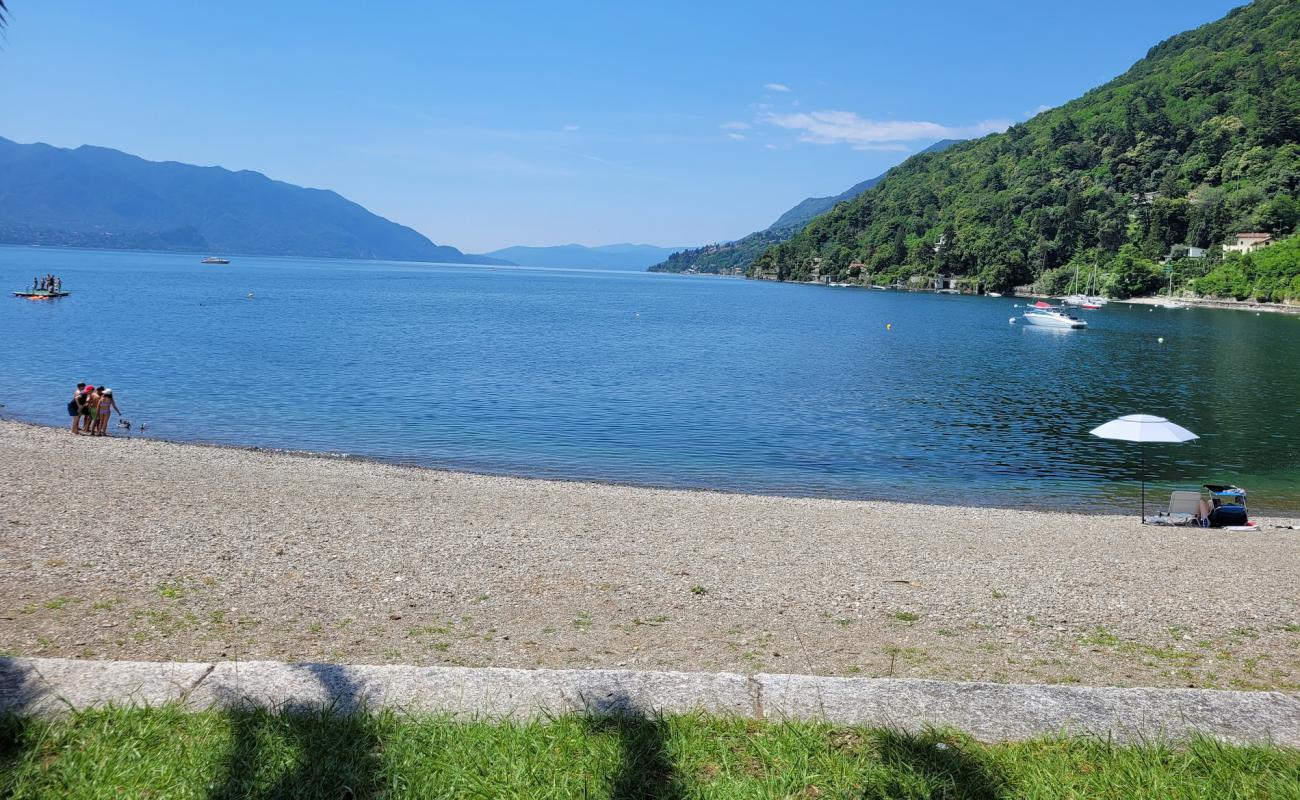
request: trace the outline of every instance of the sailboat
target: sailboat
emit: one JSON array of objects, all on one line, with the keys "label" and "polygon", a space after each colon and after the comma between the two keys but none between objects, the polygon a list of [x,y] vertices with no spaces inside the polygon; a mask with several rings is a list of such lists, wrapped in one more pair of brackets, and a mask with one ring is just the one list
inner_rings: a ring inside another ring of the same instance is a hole
[{"label": "sailboat", "polygon": [[1075,274],[1070,287],[1072,293],[1060,299],[1064,305],[1081,306],[1088,301],[1087,295],[1078,293],[1078,287],[1079,269],[1076,262],[1076,267]]},{"label": "sailboat", "polygon": [[1080,305],[1083,309],[1094,310],[1099,309],[1108,302],[1105,298],[1101,297],[1098,292],[1097,279],[1097,268],[1095,264],[1089,278],[1088,285],[1086,288],[1084,301]]},{"label": "sailboat", "polygon": [[1173,296],[1172,287],[1172,268],[1167,275],[1169,275],[1168,288],[1168,299],[1161,301],[1157,301],[1156,305],[1170,309],[1178,309],[1187,308],[1186,304],[1176,301]]}]

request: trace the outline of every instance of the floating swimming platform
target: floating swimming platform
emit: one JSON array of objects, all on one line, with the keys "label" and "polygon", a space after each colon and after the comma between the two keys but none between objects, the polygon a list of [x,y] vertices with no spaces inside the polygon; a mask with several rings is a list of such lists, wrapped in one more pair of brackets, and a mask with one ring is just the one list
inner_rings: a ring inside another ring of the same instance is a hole
[{"label": "floating swimming platform", "polygon": [[37,290],[35,291],[28,290],[24,291],[15,291],[13,296],[35,300],[52,299],[69,296],[70,292],[65,291]]}]

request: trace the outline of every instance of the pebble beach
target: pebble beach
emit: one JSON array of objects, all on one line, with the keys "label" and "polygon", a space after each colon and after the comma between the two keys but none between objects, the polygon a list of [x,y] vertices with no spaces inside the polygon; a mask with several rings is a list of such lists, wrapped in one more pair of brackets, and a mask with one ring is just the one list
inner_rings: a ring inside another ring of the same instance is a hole
[{"label": "pebble beach", "polygon": [[940,679],[1300,691],[1300,531],[1278,528],[1298,520],[1260,518],[1264,530],[1248,533],[1142,526],[1130,517],[729,494],[487,476],[345,459],[123,438],[75,437],[63,430],[0,421],[0,482],[6,502],[0,522],[0,651],[2,655],[147,660],[273,660],[571,668],[598,667],[936,678]]}]

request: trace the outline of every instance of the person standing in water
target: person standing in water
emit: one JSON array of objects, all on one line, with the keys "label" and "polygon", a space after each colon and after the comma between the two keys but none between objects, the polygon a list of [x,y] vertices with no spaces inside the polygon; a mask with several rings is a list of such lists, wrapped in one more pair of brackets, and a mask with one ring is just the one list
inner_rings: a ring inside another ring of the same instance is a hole
[{"label": "person standing in water", "polygon": [[81,419],[85,390],[85,382],[77,384],[73,398],[68,402],[67,407],[68,414],[72,418],[71,423],[71,432],[75,435],[81,434]]},{"label": "person standing in water", "polygon": [[120,410],[116,405],[111,388],[104,388],[101,392],[98,406],[97,435],[103,436],[107,436],[108,423],[112,412],[116,412],[120,415]]}]

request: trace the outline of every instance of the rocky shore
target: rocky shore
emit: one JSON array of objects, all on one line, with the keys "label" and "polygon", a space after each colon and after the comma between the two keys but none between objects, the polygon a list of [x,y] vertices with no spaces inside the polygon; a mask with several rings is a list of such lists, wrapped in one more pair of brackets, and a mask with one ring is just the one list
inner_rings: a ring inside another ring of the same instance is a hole
[{"label": "rocky shore", "polygon": [[275,660],[520,667],[606,667],[783,672],[1029,682],[1300,690],[1300,532],[1272,527],[1296,520],[1267,520],[1258,534],[1140,527],[1134,518],[723,494],[482,476],[364,462],[132,439],[76,438],[63,431],[0,421],[0,484],[6,501],[0,524],[0,655],[149,660]]}]

